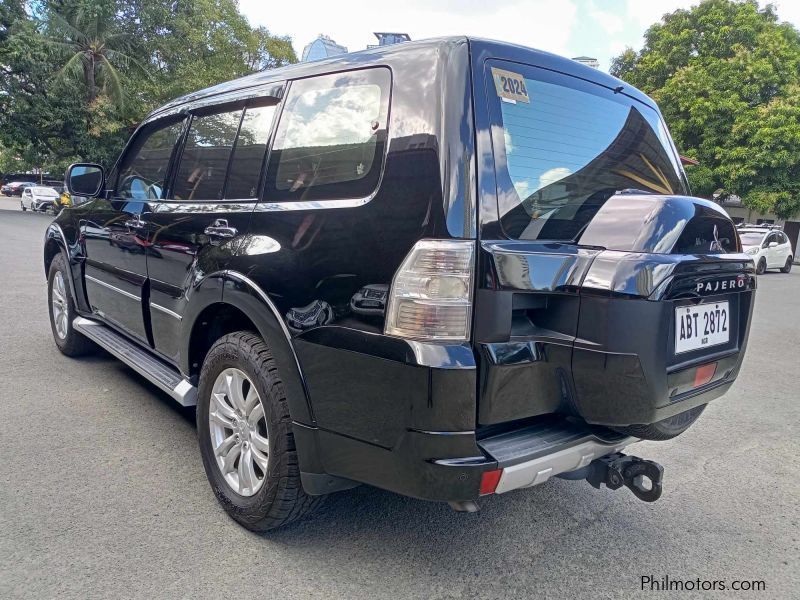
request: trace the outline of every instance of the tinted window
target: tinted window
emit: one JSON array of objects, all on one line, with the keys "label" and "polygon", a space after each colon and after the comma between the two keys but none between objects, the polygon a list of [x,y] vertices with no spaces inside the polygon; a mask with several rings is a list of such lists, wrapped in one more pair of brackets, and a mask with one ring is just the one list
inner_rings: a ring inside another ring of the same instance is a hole
[{"label": "tinted window", "polygon": [[242,110],[237,111],[194,117],[191,123],[175,180],[173,195],[175,199],[187,201],[206,200],[218,200],[222,198],[226,174],[231,153],[242,116]]},{"label": "tinted window", "polygon": [[160,199],[164,197],[165,180],[172,152],[183,128],[183,120],[166,124],[157,124],[148,127],[137,135],[121,163],[115,197],[139,200]]},{"label": "tinted window", "polygon": [[[498,179],[498,201],[502,227],[513,238],[568,240],[577,239],[599,209],[616,191],[635,189],[657,194],[686,194],[687,190],[668,134],[657,112],[621,94],[616,94],[602,87],[530,67],[503,64],[504,72],[490,69],[487,87],[500,128],[493,128],[492,135]],[[514,88],[504,92],[498,74],[510,72]]]},{"label": "tinted window", "polygon": [[268,200],[299,200],[365,197],[372,193],[377,186],[382,166],[387,129],[390,76],[387,69],[381,68],[312,78],[293,82],[278,127],[268,170]]},{"label": "tinted window", "polygon": [[272,106],[246,108],[236,143],[230,170],[228,176],[228,181],[225,196],[230,199],[244,199],[256,197],[268,140],[276,107]]}]

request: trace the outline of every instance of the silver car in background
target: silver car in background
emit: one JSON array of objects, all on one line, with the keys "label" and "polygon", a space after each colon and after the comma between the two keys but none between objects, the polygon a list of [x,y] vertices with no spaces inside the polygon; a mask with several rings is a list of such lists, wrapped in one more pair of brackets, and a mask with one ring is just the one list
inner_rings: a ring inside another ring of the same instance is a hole
[{"label": "silver car in background", "polygon": [[51,187],[37,186],[33,186],[25,189],[22,193],[20,201],[21,208],[24,212],[29,209],[33,211],[45,211],[49,208],[54,208],[59,195],[58,191]]}]

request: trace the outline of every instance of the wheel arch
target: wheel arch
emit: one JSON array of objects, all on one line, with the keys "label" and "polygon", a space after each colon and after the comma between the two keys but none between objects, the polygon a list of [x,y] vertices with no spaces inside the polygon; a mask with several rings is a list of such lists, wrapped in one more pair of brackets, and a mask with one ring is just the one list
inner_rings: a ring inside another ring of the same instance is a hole
[{"label": "wheel arch", "polygon": [[[61,254],[64,258],[69,271],[68,284],[70,294],[75,305],[79,312],[89,310],[87,305],[78,292],[83,289],[79,264],[76,258],[79,252],[79,244],[75,240],[71,244],[58,222],[53,222],[48,227],[45,233],[43,248],[43,261],[45,280],[49,278],[50,267],[55,257]],[[69,248],[74,249],[72,253]]]},{"label": "wheel arch", "polygon": [[289,333],[275,305],[258,285],[244,275],[233,271],[222,271],[206,277],[191,295],[198,300],[191,302],[183,320],[183,352],[181,356],[181,370],[192,377],[198,375],[204,358],[213,343],[225,334],[244,329],[255,330],[269,345],[285,385],[291,420],[308,425],[315,424],[304,376]]}]

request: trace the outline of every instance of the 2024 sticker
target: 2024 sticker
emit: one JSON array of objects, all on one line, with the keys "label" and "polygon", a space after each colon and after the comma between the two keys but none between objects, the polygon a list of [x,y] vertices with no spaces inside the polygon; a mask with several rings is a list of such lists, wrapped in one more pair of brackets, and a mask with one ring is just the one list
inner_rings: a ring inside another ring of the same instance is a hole
[{"label": "2024 sticker", "polygon": [[491,69],[497,93],[499,97],[516,102],[518,101],[528,103],[530,102],[524,78],[520,74],[505,70],[492,67]]}]

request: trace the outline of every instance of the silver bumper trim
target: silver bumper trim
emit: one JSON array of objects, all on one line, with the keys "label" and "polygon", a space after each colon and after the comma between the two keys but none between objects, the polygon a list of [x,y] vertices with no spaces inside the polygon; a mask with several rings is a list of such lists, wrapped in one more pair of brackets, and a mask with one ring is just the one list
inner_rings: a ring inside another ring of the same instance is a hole
[{"label": "silver bumper trim", "polygon": [[570,472],[588,465],[595,459],[620,451],[628,445],[639,440],[629,437],[612,444],[604,443],[599,440],[590,440],[523,463],[504,468],[495,493],[500,494],[516,489],[535,486],[545,482],[552,477],[562,473]]}]

